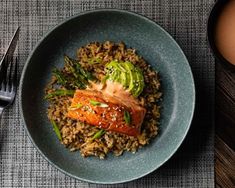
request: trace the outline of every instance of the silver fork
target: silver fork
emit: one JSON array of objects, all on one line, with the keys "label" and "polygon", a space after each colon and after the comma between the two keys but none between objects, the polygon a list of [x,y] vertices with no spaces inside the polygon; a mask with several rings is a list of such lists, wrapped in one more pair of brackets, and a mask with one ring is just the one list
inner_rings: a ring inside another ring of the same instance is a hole
[{"label": "silver fork", "polygon": [[0,62],[0,121],[4,109],[13,103],[14,100],[16,95],[17,85],[17,73],[18,65],[17,58],[13,58],[13,56],[19,37],[19,28],[18,28],[15,33],[5,54]]}]

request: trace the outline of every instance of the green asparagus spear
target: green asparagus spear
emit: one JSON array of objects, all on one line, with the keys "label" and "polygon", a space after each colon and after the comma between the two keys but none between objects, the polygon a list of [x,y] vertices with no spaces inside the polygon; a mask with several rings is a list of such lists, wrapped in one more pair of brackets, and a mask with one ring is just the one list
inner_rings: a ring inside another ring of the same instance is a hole
[{"label": "green asparagus spear", "polygon": [[54,68],[52,72],[53,74],[57,79],[58,84],[60,84],[64,86],[66,86],[66,85],[68,81],[64,74],[62,74],[62,72],[55,68],[55,70]]},{"label": "green asparagus spear", "polygon": [[89,80],[93,80],[96,78],[89,72],[84,70],[81,66],[78,60],[75,60],[71,58],[66,55],[64,56],[64,60],[66,64],[72,73],[75,77],[80,79],[82,81],[87,82]]},{"label": "green asparagus spear", "polygon": [[57,136],[60,141],[62,140],[62,137],[59,129],[58,126],[54,120],[51,120],[51,122],[53,126],[53,128]]},{"label": "green asparagus spear", "polygon": [[92,138],[92,140],[100,138],[103,134],[105,134],[106,131],[102,129],[98,131]]},{"label": "green asparagus spear", "polygon": [[57,96],[73,96],[75,91],[73,90],[58,89],[58,90],[53,91],[55,92],[50,93],[45,96],[45,99],[49,99],[54,97]]},{"label": "green asparagus spear", "polygon": [[131,116],[129,112],[128,111],[124,111],[124,119],[127,124],[130,124],[131,122]]}]

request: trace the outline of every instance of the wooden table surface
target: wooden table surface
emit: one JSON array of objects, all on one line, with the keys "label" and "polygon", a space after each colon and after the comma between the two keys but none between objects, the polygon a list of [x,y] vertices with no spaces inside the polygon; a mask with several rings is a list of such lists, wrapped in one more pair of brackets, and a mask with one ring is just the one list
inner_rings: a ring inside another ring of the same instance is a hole
[{"label": "wooden table surface", "polygon": [[216,94],[215,121],[216,128],[215,145],[215,169],[216,187],[227,188],[235,188],[235,69],[233,72],[225,68],[218,62],[216,65]]}]

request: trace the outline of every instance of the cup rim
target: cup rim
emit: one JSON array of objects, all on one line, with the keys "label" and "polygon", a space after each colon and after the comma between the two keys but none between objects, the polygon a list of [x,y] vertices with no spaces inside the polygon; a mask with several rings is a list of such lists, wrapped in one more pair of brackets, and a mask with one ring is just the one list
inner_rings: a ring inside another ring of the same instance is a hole
[{"label": "cup rim", "polygon": [[207,24],[207,39],[212,52],[217,61],[221,64],[226,68],[231,69],[235,71],[235,65],[234,65],[227,60],[220,52],[217,47],[216,47],[214,34],[216,22],[218,18],[218,16],[221,10],[226,3],[228,3],[229,0],[217,0],[211,10],[209,16]]}]

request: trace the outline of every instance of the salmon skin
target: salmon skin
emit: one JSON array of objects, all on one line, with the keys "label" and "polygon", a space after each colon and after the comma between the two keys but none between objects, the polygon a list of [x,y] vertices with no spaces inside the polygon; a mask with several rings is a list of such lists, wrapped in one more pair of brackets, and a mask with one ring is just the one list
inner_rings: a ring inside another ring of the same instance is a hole
[{"label": "salmon skin", "polygon": [[[146,111],[146,109],[131,100],[130,99],[128,103],[128,98],[122,99],[114,95],[114,96],[109,95],[105,94],[101,91],[87,90],[76,90],[72,102],[71,106],[69,107],[67,117],[78,120],[85,123],[98,127],[105,130],[121,133],[131,136],[135,136],[135,137],[139,135],[141,130],[141,125],[143,121]],[[130,119],[129,123],[125,118],[125,114],[129,114]]]}]

